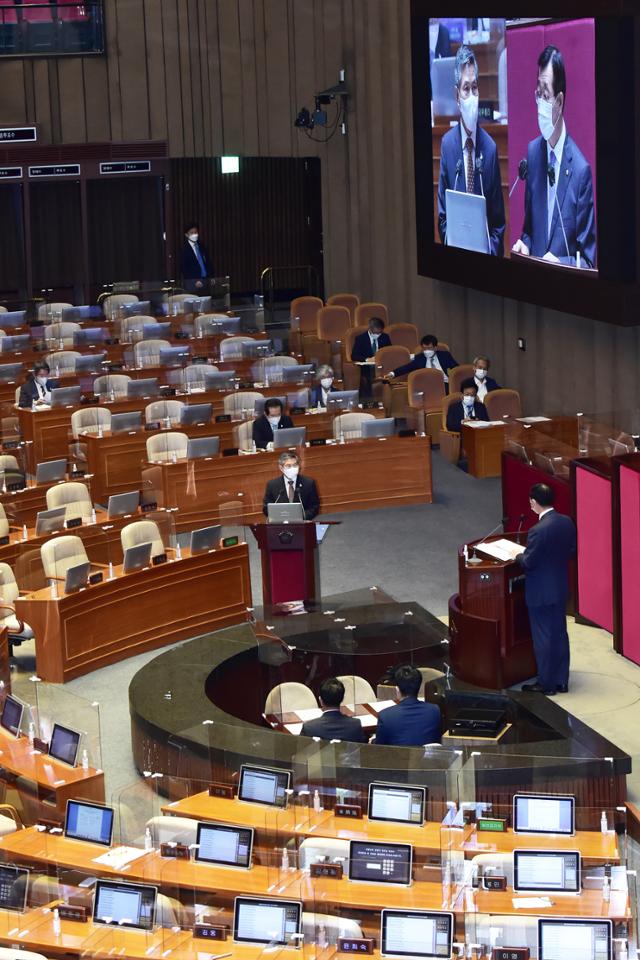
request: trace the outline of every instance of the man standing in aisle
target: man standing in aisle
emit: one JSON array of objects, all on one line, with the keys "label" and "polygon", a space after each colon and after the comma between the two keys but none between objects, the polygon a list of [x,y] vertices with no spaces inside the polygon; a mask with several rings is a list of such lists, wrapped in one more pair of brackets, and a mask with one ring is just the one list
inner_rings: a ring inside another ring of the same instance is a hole
[{"label": "man standing in aisle", "polygon": [[206,279],[213,277],[213,269],[206,248],[200,241],[198,224],[190,222],[185,229],[185,239],[182,250],[181,259],[181,271],[185,289],[197,293],[202,293]]}]

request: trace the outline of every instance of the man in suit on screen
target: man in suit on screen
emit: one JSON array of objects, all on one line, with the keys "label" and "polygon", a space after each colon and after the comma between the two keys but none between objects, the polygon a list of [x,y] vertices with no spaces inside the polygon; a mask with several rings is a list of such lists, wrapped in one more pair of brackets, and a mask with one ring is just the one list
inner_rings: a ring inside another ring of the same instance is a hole
[{"label": "man in suit on screen", "polygon": [[455,73],[455,93],[460,113],[460,122],[449,130],[442,138],[439,182],[438,189],[438,226],[441,242],[446,243],[447,226],[446,203],[446,190],[450,189],[485,196],[490,254],[502,257],[505,226],[505,216],[498,153],[495,141],[478,123],[479,94],[478,68],[475,56],[471,48],[463,43],[456,54]]},{"label": "man in suit on screen", "polygon": [[566,76],[563,58],[557,47],[548,45],[539,56],[536,95],[540,136],[528,144],[524,221],[521,235],[512,248],[514,252],[575,266],[579,254],[581,266],[596,267],[595,222],[592,175],[590,165],[568,132],[564,119],[566,96]]}]

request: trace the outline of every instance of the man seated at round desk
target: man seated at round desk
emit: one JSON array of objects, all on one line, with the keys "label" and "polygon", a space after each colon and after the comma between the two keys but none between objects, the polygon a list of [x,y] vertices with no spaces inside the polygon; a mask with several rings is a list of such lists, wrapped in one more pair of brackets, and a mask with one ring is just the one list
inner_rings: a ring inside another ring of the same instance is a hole
[{"label": "man seated at round desk", "polygon": [[267,516],[269,503],[301,502],[304,508],[305,520],[313,520],[318,514],[320,507],[320,503],[315,480],[299,474],[300,462],[298,455],[290,451],[285,451],[280,456],[278,460],[281,476],[267,482],[263,502],[263,513]]},{"label": "man seated at round desk", "polygon": [[327,678],[321,684],[319,690],[319,703],[323,712],[322,716],[304,723],[301,732],[302,736],[316,737],[326,740],[338,740],[364,743],[367,739],[362,725],[356,717],[349,717],[342,713],[340,708],[345,696],[345,688],[343,682],[335,678]]},{"label": "man seated at round desk", "polygon": [[284,414],[282,402],[279,398],[268,398],[265,403],[263,414],[254,421],[252,429],[252,437],[257,449],[273,449],[272,445],[274,440],[274,431],[278,429],[291,428],[295,425],[289,416]]},{"label": "man seated at round desk", "polygon": [[311,408],[326,408],[327,404],[327,397],[330,392],[335,392],[336,388],[334,385],[334,372],[331,366],[324,364],[318,367],[316,374],[316,380],[315,385],[311,388],[309,404]]},{"label": "man seated at round desk", "polygon": [[45,361],[37,361],[24,384],[20,388],[18,407],[30,409],[37,406],[51,404],[51,390],[57,385],[55,380],[49,379],[50,368]]},{"label": "man seated at round desk", "polygon": [[380,711],[374,743],[380,745],[417,746],[440,742],[441,734],[441,717],[439,707],[417,699],[422,683],[422,676],[417,668],[409,664],[398,666],[394,672],[394,680],[400,696],[400,703]]},{"label": "man seated at round desk", "polygon": [[447,431],[456,433],[460,432],[463,423],[476,420],[489,421],[489,414],[484,404],[477,400],[478,388],[474,378],[468,378],[462,381],[461,387],[462,397],[461,401],[450,404],[447,411],[446,427]]}]

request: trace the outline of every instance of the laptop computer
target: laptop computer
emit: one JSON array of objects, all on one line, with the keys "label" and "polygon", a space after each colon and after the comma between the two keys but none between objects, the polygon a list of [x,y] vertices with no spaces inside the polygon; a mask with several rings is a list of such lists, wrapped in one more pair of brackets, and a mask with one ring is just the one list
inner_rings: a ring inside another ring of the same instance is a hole
[{"label": "laptop computer", "polygon": [[445,202],[447,226],[446,241],[447,245],[471,251],[489,254],[489,244],[486,211],[486,201],[483,196],[448,189],[445,193]]},{"label": "laptop computer", "polygon": [[202,404],[190,404],[183,407],[180,414],[180,424],[187,425],[202,423],[207,423],[211,421],[212,413],[212,403],[204,403]]},{"label": "laptop computer", "polygon": [[152,545],[150,541],[127,548],[124,552],[123,569],[124,573],[130,573],[144,568],[150,565]]},{"label": "laptop computer", "polygon": [[91,566],[89,562],[84,562],[68,568],[66,572],[65,578],[64,593],[69,594],[75,592],[87,584]]},{"label": "laptop computer", "polygon": [[303,503],[298,502],[285,502],[281,503],[271,503],[267,505],[267,519],[269,523],[292,523],[303,522],[305,519]]},{"label": "laptop computer", "polygon": [[129,411],[125,412],[112,414],[111,423],[111,432],[114,433],[140,429],[142,425],[142,411]]},{"label": "laptop computer", "polygon": [[59,387],[51,389],[51,407],[70,406],[79,405],[82,391],[80,386],[70,386],[68,387]]}]

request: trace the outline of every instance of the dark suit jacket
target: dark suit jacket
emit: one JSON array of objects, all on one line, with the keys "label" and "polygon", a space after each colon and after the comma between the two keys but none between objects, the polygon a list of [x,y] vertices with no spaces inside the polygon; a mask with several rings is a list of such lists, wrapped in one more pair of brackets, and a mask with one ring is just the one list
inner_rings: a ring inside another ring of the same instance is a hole
[{"label": "dark suit jacket", "polygon": [[[38,392],[34,378],[30,377],[21,387],[19,395],[18,406],[22,408],[31,408],[35,400],[39,398]],[[49,391],[58,386],[57,380],[47,379],[46,389]]]},{"label": "dark suit jacket", "polygon": [[489,421],[489,416],[484,404],[476,400],[474,404],[472,415],[467,413],[462,402],[453,403],[448,407],[446,424],[448,431],[455,432],[460,432],[462,423],[465,418]]},{"label": "dark suit jacket", "polygon": [[[361,362],[366,360],[374,355],[368,330],[355,338],[352,350],[352,360]],[[378,349],[391,345],[391,341],[387,333],[383,331],[378,338]]]},{"label": "dark suit jacket", "polygon": [[[310,391],[310,407],[317,407],[318,403],[323,404],[322,391],[320,384],[318,384],[313,386]],[[337,388],[332,384],[328,392],[336,392]]]},{"label": "dark suit jacket", "polygon": [[569,592],[568,571],[569,561],[576,555],[576,531],[574,523],[569,517],[552,510],[547,513],[528,531],[527,548],[517,559],[526,572],[525,585],[525,598],[528,606],[542,606],[565,603]]},{"label": "dark suit jacket", "polygon": [[447,27],[443,24],[439,24],[438,36],[435,51],[435,59],[451,56],[451,52],[450,35]]},{"label": "dark suit jacket", "polygon": [[[581,257],[588,266],[596,266],[596,243],[592,175],[590,165],[567,132],[561,161],[556,167],[557,181],[556,203],[548,237],[547,210],[548,159],[546,141],[541,136],[529,143],[527,156],[528,166],[525,195],[525,213],[521,239],[528,247],[532,255],[542,257],[549,251],[565,263],[575,263],[576,251],[580,251]],[[558,212],[559,205],[567,241],[566,246]]]},{"label": "dark suit jacket", "polygon": [[[318,514],[320,507],[320,503],[316,485],[314,480],[299,474],[296,481],[294,502],[301,502],[304,508],[306,520],[313,520]],[[268,503],[288,503],[288,495],[284,475],[267,482],[263,502],[263,512],[266,516]]]},{"label": "dark suit jacket", "polygon": [[375,743],[386,745],[419,746],[429,743],[439,742],[441,735],[441,717],[439,708],[433,704],[426,703],[415,698],[407,697],[392,707],[387,708],[380,713],[375,738]]},{"label": "dark suit jacket", "polygon": [[[498,155],[495,141],[478,124],[476,135],[476,161],[483,156],[483,169],[482,174],[476,171],[474,182],[474,193],[478,195],[484,193],[486,201],[486,208],[491,254],[497,256],[503,256],[503,243],[505,228],[505,214]],[[445,243],[446,231],[446,203],[445,190],[450,189],[466,192],[465,158],[463,154],[460,122],[443,136],[441,143],[441,156],[438,192],[438,224],[441,241]],[[462,164],[461,173],[456,178],[456,167],[460,160]]]},{"label": "dark suit jacket", "polygon": [[301,735],[312,737],[319,737],[326,740],[337,740],[357,742],[361,743],[366,741],[365,733],[361,723],[354,717],[347,717],[338,710],[326,710],[321,717],[303,723]]},{"label": "dark suit jacket", "polygon": [[[397,377],[427,367],[427,359],[421,349],[409,363],[401,366],[394,371],[394,376]],[[448,375],[448,371],[453,367],[458,366],[458,362],[453,357],[449,351],[436,350],[436,356],[444,373]]]},{"label": "dark suit jacket", "polygon": [[496,380],[488,376],[484,380],[487,390],[487,392],[491,392],[498,389],[501,389],[499,385]]},{"label": "dark suit jacket", "polygon": [[[274,437],[272,427],[268,420],[267,416],[263,414],[254,421],[252,429],[252,437],[258,449],[266,449],[268,443],[273,442]],[[294,426],[292,419],[287,415],[283,414],[280,418],[277,429],[290,428]]]},{"label": "dark suit jacket", "polygon": [[[191,246],[190,242],[185,239],[181,253],[181,271],[183,279],[202,279],[202,274],[200,266]],[[206,268],[206,277],[211,277],[215,274],[205,246],[198,240],[198,247]]]}]

